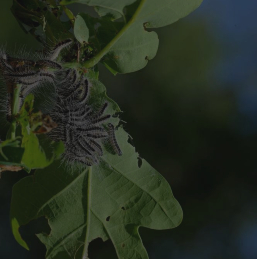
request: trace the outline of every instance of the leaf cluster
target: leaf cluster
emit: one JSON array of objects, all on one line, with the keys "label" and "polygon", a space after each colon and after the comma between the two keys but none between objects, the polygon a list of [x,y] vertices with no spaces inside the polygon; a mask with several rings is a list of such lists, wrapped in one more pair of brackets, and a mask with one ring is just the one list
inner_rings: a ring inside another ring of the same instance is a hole
[{"label": "leaf cluster", "polygon": [[[39,136],[44,117],[42,112],[35,110],[34,95],[28,95],[14,119],[17,126],[13,138],[9,133],[6,141],[0,143],[0,169],[16,171],[22,169],[34,173],[20,181],[14,186],[11,208],[11,220],[13,233],[16,239],[24,248],[29,249],[19,232],[19,228],[34,219],[45,217],[51,229],[50,233],[43,231],[37,236],[47,248],[46,259],[88,258],[88,247],[90,242],[99,237],[105,241],[110,238],[120,259],[147,259],[148,255],[142,243],[138,230],[140,226],[155,229],[169,229],[178,226],[182,219],[182,211],[166,180],[142,158],[138,154],[129,142],[130,137],[123,128],[119,118],[120,109],[116,103],[107,96],[105,86],[99,82],[97,65],[101,63],[114,74],[133,72],[143,68],[156,55],[159,42],[157,33],[153,29],[171,24],[190,13],[200,5],[203,0],[176,0],[172,1],[160,0],[66,0],[59,1],[50,0],[13,0],[12,12],[25,32],[33,35],[47,49],[65,39],[72,39],[76,43],[58,59],[64,68],[73,68],[87,77],[93,86],[90,95],[90,105],[97,108],[100,103],[108,102],[108,114],[112,115],[111,122],[116,128],[116,138],[123,154],[120,158],[111,150],[107,143],[104,147],[104,153],[98,165],[73,167],[61,162],[60,157],[65,150],[62,142],[53,143],[43,135]],[[68,5],[77,3],[88,6],[93,6],[98,15],[94,17],[84,11],[74,15]]]}]

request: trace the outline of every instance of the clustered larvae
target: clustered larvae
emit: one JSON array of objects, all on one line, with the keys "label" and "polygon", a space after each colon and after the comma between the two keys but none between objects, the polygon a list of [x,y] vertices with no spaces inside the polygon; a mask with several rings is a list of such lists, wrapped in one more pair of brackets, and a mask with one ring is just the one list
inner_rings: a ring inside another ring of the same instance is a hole
[{"label": "clustered larvae", "polygon": [[43,83],[50,83],[54,84],[56,76],[56,71],[60,71],[63,69],[61,64],[55,61],[59,55],[62,50],[72,44],[72,39],[67,39],[57,45],[46,54],[42,55],[42,57],[34,57],[35,60],[31,59],[24,58],[12,57],[10,55],[3,51],[0,54],[0,66],[2,74],[6,81],[13,83],[22,85],[21,99],[38,87]]},{"label": "clustered larvae", "polygon": [[[80,74],[74,69],[64,69],[61,64],[55,61],[58,57],[61,51],[72,43],[70,39],[58,44],[53,48],[43,58],[35,60],[37,61],[11,57],[4,52],[0,53],[0,68],[3,76],[7,83],[17,84],[21,84],[21,100],[44,82],[54,84],[57,96],[55,106],[48,114],[58,126],[46,134],[55,141],[63,141],[65,145],[65,152],[63,156],[64,160],[70,162],[79,162],[89,166],[93,165],[98,163],[100,158],[103,154],[103,142],[107,141],[111,146],[113,151],[118,155],[122,155],[115,136],[115,127],[108,121],[112,116],[105,113],[108,103],[104,103],[101,108],[96,111],[88,101],[92,87],[86,76]],[[11,103],[11,98],[8,102],[9,107]]]},{"label": "clustered larvae", "polygon": [[55,140],[60,140],[65,143],[66,151],[63,159],[72,162],[80,162],[89,166],[99,163],[99,158],[103,155],[102,143],[106,139],[111,145],[114,151],[119,150],[116,154],[121,155],[121,152],[116,140],[114,131],[114,127],[110,122],[111,128],[106,125],[111,116],[105,113],[108,103],[104,103],[100,109],[96,110],[87,102],[90,95],[91,86],[88,80],[85,76],[78,74],[76,70],[72,69],[69,69],[65,71],[64,77],[57,86],[57,100],[55,108],[51,111],[50,115],[59,126],[48,133],[49,137]]}]

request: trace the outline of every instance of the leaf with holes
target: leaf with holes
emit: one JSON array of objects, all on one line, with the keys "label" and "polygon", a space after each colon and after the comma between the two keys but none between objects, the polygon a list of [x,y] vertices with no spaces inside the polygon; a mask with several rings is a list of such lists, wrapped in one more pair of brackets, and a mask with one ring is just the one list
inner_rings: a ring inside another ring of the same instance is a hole
[{"label": "leaf with holes", "polygon": [[[99,237],[105,240],[110,239],[114,245],[119,259],[139,258],[147,259],[148,255],[142,243],[138,230],[140,226],[153,229],[170,229],[179,225],[182,219],[182,209],[174,197],[167,181],[144,160],[139,159],[134,147],[128,143],[129,136],[120,126],[115,133],[119,145],[122,151],[122,156],[113,153],[108,143],[104,145],[104,155],[100,159],[99,164],[81,169],[68,167],[58,160],[46,168],[36,171],[35,175],[24,178],[14,186],[11,207],[11,219],[13,232],[16,239],[23,247],[28,248],[26,243],[19,234],[19,226],[28,224],[31,220],[43,217],[47,218],[51,230],[50,235],[45,229],[38,236],[47,248],[46,259],[80,259],[88,257],[88,247],[90,242]],[[119,111],[118,105],[106,96],[104,86],[96,80],[92,80],[93,84],[91,102],[97,105],[97,98],[104,99],[109,101],[108,114],[114,114]],[[120,119],[113,117],[111,122],[117,126]]]},{"label": "leaf with holes", "polygon": [[138,232],[139,226],[155,229],[169,229],[178,226],[182,219],[182,210],[174,197],[166,180],[143,159],[140,169],[138,165],[138,155],[133,147],[127,142],[129,136],[121,127],[117,133],[117,139],[123,152],[122,158],[107,152],[101,162],[97,165],[79,172],[70,170],[56,162],[46,169],[38,170],[34,176],[24,178],[14,186],[11,208],[11,219],[16,240],[27,249],[26,244],[21,238],[18,231],[19,226],[27,224],[31,220],[44,216],[48,219],[51,230],[50,234],[42,233],[37,236],[46,246],[47,250],[46,259],[86,258],[88,247],[89,243],[100,236],[104,241],[110,238],[115,247],[119,259],[138,258],[148,258],[147,253],[143,245]]},{"label": "leaf with holes", "polygon": [[[152,31],[150,33],[147,29],[162,27],[173,23],[187,15],[198,7],[203,0],[175,0],[171,1],[163,0],[143,0],[139,1],[131,0],[62,0],[60,4],[65,5],[73,3],[78,3],[90,5],[95,7],[99,15],[107,17],[111,20],[114,20],[121,17],[123,21],[123,26],[118,33],[112,34],[112,39],[90,60],[86,61],[84,65],[88,67],[95,65],[100,61],[104,63],[106,67],[110,69],[114,73],[129,73],[143,68],[147,64],[149,60],[153,59],[157,51],[159,42],[157,33]],[[97,36],[101,38],[101,35],[97,35],[99,28],[97,27],[91,36]]]}]

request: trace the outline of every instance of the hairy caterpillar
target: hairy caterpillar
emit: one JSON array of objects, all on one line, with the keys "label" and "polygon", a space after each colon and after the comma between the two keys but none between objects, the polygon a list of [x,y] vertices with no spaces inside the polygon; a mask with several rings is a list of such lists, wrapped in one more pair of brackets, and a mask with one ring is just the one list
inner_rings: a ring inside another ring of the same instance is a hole
[{"label": "hairy caterpillar", "polygon": [[50,51],[48,55],[47,54],[48,58],[48,59],[52,61],[57,59],[61,51],[65,48],[72,44],[72,40],[70,39],[68,39],[59,43],[51,50]]},{"label": "hairy caterpillar", "polygon": [[97,112],[89,105],[88,100],[90,93],[90,85],[88,79],[84,76],[79,76],[76,71],[67,71],[64,76],[65,78],[60,82],[66,82],[63,84],[57,84],[57,94],[58,96],[56,106],[50,113],[50,115],[59,126],[48,133],[49,137],[55,140],[61,140],[65,143],[66,151],[64,155],[64,160],[67,160],[71,162],[79,162],[90,166],[99,162],[99,157],[103,155],[102,141],[108,139],[110,143],[115,143],[115,149],[120,156],[121,152],[116,140],[113,128],[111,128],[112,132],[110,135],[103,124],[112,116],[104,114],[108,105],[106,101]]},{"label": "hairy caterpillar", "polygon": [[[4,51],[0,53],[0,71],[7,84],[21,84],[21,102],[30,93],[35,91],[38,87],[48,83],[54,85],[56,94],[55,107],[48,112],[47,118],[52,120],[56,123],[55,127],[51,127],[43,128],[36,132],[38,134],[45,133],[52,139],[56,141],[62,140],[65,145],[65,152],[62,159],[66,161],[82,163],[88,166],[98,163],[103,153],[103,141],[107,140],[112,145],[113,149],[118,155],[122,154],[115,137],[114,126],[108,121],[112,116],[105,113],[108,106],[106,101],[98,110],[88,103],[92,86],[89,81],[88,78],[74,69],[64,69],[61,64],[56,61],[62,50],[70,45],[73,42],[69,39],[58,44],[43,57],[32,59],[28,59],[17,57],[12,57]],[[11,100],[7,103],[10,107]]]},{"label": "hairy caterpillar", "polygon": [[117,153],[120,157],[122,154],[122,152],[119,146],[115,137],[114,126],[110,123],[108,123],[109,130],[109,134],[110,138],[109,137],[113,150],[114,148],[115,153]]},{"label": "hairy caterpillar", "polygon": [[[71,38],[65,41],[58,44],[58,48],[54,47],[52,51],[49,51],[45,54],[36,54],[27,52],[22,50],[18,53],[11,54],[3,48],[0,51],[0,69],[1,79],[5,82],[5,86],[1,86],[2,90],[6,90],[7,94],[1,96],[1,108],[2,113],[5,110],[7,121],[10,121],[12,112],[11,109],[12,105],[13,91],[16,84],[20,84],[21,88],[19,102],[19,108],[22,105],[24,98],[29,94],[40,88],[45,88],[51,85],[54,87],[55,83],[56,76],[63,71],[61,64],[57,63],[54,59],[59,55],[61,51],[72,43]],[[49,96],[48,98],[45,102],[49,101]],[[5,105],[5,99],[7,104]]]},{"label": "hairy caterpillar", "polygon": [[55,60],[63,49],[67,47],[72,43],[72,39],[68,39],[56,45],[49,53],[41,55],[44,57],[34,57],[35,60],[25,58],[15,57],[10,56],[8,53],[2,50],[0,53],[0,69],[5,80],[13,83],[17,83],[22,85],[22,92],[24,96],[32,92],[35,88],[39,86],[44,82],[54,83],[55,78],[55,74],[52,70],[59,71],[63,69],[61,65],[57,62]]}]

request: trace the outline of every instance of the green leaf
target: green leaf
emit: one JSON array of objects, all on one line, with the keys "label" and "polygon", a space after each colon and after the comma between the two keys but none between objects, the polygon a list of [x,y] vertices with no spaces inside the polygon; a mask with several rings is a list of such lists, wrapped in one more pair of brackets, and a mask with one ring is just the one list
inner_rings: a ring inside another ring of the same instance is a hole
[{"label": "green leaf", "polygon": [[0,153],[0,164],[11,165],[17,165],[22,166],[22,159],[24,152],[24,148],[16,147],[3,147]]},{"label": "green leaf", "polygon": [[24,153],[22,159],[22,163],[31,169],[42,168],[46,167],[52,163],[56,158],[60,156],[60,154],[64,152],[64,146],[62,142],[54,143],[52,146],[52,150],[50,150],[51,156],[47,155],[45,150],[43,150],[40,144],[37,136],[32,132],[33,125],[30,125],[30,119],[32,115],[33,106],[34,100],[34,96],[31,94],[27,96],[21,109],[20,115],[18,120],[21,126],[22,136],[22,145],[21,145],[24,149]]},{"label": "green leaf", "polygon": [[[124,25],[124,23],[122,22],[117,22],[113,23],[108,17],[96,18],[84,13],[80,13],[77,17],[79,17],[79,23],[84,25],[80,27],[76,26],[76,20],[75,22],[75,26],[76,30],[74,32],[76,37],[78,37],[76,35],[83,35],[83,26],[86,26],[86,34],[88,38],[87,42],[90,42],[86,45],[92,47],[93,54],[95,54],[100,51],[112,40],[115,35],[117,35]],[[80,38],[77,38],[79,40],[80,42]]]},{"label": "green leaf", "polygon": [[168,25],[187,15],[198,7],[203,0],[175,0],[171,1],[163,0],[158,1],[154,0],[143,0],[139,1],[127,0],[64,0],[60,3],[64,5],[72,3],[78,3],[85,4],[96,7],[100,15],[106,15],[109,17],[123,17],[124,23],[123,27],[94,57],[84,63],[84,67],[91,67],[102,61],[110,70],[119,72],[120,73],[129,73],[143,68],[147,64],[149,60],[153,59],[157,51],[159,42],[157,34],[146,30],[148,28],[156,28]]},{"label": "green leaf", "polygon": [[26,243],[21,237],[19,233],[19,225],[18,221],[14,218],[13,219],[12,217],[11,222],[12,231],[18,243],[22,245],[25,249],[29,250],[29,248]]},{"label": "green leaf", "polygon": [[113,17],[118,18],[124,16],[123,10],[125,6],[127,6],[135,2],[135,0],[88,0],[63,0],[59,3],[62,5],[66,5],[74,3],[87,4],[87,5],[96,7],[96,10],[100,12],[98,13],[102,15],[100,16],[109,15]]},{"label": "green leaf", "polygon": [[[21,138],[19,137],[17,137],[13,140],[7,140],[0,143],[0,166],[2,171],[6,171],[9,168],[13,166],[16,166],[22,168],[26,170],[25,166],[21,163],[24,152],[24,148],[21,148],[20,146],[20,142]],[[5,170],[2,169],[4,168]]]},{"label": "green leaf", "polygon": [[[143,159],[139,158],[134,147],[128,143],[129,136],[120,126],[115,134],[123,155],[114,154],[108,144],[104,144],[104,155],[100,159],[99,164],[89,167],[76,167],[68,166],[57,160],[48,167],[35,172],[34,176],[25,177],[14,186],[11,207],[11,218],[14,235],[16,239],[23,247],[27,247],[26,243],[19,234],[19,227],[26,224],[32,220],[43,216],[47,218],[51,230],[50,234],[46,232],[38,234],[39,239],[44,243],[47,249],[46,259],[66,259],[73,258],[78,259],[87,258],[89,242],[99,237],[105,241],[110,238],[115,247],[119,259],[147,259],[148,255],[142,243],[138,230],[140,226],[153,229],[170,229],[179,225],[182,219],[182,209],[174,197],[167,181]],[[107,97],[105,88],[97,79],[97,73],[90,72],[88,76],[92,84],[89,102],[92,106],[98,107],[104,101],[108,101],[107,114],[114,114],[120,110],[116,103]],[[115,125],[119,124],[119,119],[114,117],[110,121]]]},{"label": "green leaf", "polygon": [[74,29],[74,34],[76,38],[79,42],[83,44],[83,43],[87,43],[89,38],[89,30],[84,19],[79,15],[78,14],[75,20]]},{"label": "green leaf", "polygon": [[24,248],[27,244],[22,240],[17,229],[32,220],[43,216],[47,217],[51,230],[51,234],[38,234],[39,239],[47,246],[46,258],[51,259],[82,258],[82,253],[87,251],[89,242],[99,237],[105,240],[110,238],[114,245],[119,258],[125,259],[130,258],[148,258],[138,232],[138,227],[141,226],[153,229],[169,229],[178,226],[182,219],[182,212],[180,206],[173,196],[170,188],[165,179],[144,160],[142,160],[142,166],[138,168],[138,155],[133,147],[127,142],[128,135],[121,127],[117,133],[117,139],[123,152],[122,157],[106,153],[99,165],[80,171],[69,170],[57,161],[47,168],[42,170],[38,170],[33,177],[27,177],[23,179],[14,186],[11,207],[11,218],[16,220],[13,226],[15,238]]},{"label": "green leaf", "polygon": [[[14,148],[19,148],[20,146],[20,138],[16,138],[13,140],[14,139],[9,139],[5,141],[2,142],[0,139],[0,162],[1,160],[3,161],[7,161],[11,160],[12,161],[13,159],[10,159],[4,154],[3,149],[5,147],[11,147],[11,150],[17,150]],[[21,156],[19,160],[19,158],[17,159],[18,158],[14,159],[18,161],[20,162],[21,160]],[[13,155],[13,152],[10,153],[11,157]],[[17,153],[15,152],[14,152],[15,155]],[[23,155],[23,152],[22,153]]]}]

